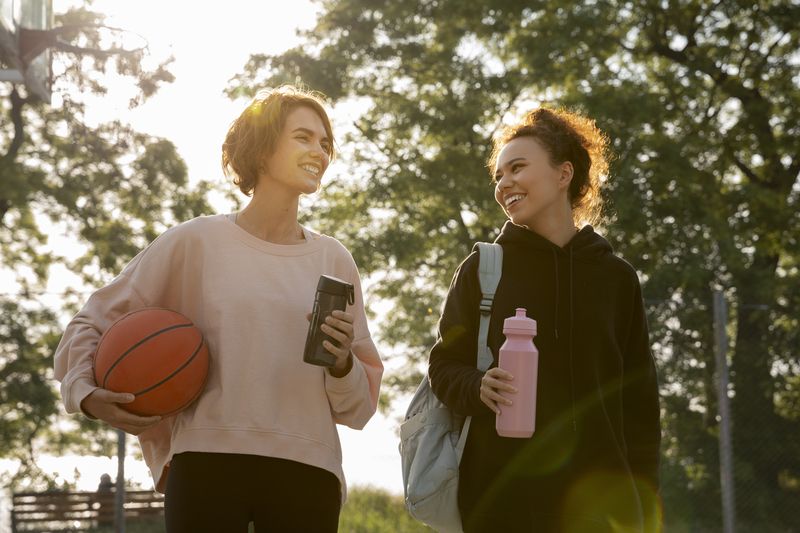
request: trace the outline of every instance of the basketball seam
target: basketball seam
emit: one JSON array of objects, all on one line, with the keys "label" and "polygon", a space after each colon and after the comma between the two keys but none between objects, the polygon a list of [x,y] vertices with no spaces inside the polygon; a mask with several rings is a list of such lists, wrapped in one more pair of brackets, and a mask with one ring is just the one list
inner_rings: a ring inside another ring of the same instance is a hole
[{"label": "basketball seam", "polygon": [[170,374],[160,381],[140,391],[133,393],[136,397],[137,396],[144,394],[158,387],[168,381],[189,365],[197,355],[202,348],[204,344],[204,338],[201,337],[199,344],[192,355],[179,367]]},{"label": "basketball seam", "polygon": [[162,329],[151,334],[137,342],[122,354],[109,368],[106,372],[103,378],[102,387],[107,389],[106,385],[112,372],[117,365],[134,350],[151,339],[161,334],[174,329],[189,327],[193,327],[192,323],[173,325]]}]

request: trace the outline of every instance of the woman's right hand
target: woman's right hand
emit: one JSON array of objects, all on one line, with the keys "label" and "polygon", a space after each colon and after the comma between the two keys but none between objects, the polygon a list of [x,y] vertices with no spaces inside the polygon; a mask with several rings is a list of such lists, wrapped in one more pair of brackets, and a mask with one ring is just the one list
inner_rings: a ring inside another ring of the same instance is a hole
[{"label": "woman's right hand", "polygon": [[117,404],[129,403],[135,400],[135,396],[130,393],[119,393],[100,388],[88,395],[81,403],[81,409],[88,414],[130,434],[137,435],[161,421],[161,416],[142,416],[130,413]]},{"label": "woman's right hand", "polygon": [[483,376],[481,380],[480,393],[480,398],[495,414],[500,414],[500,405],[511,405],[513,401],[502,395],[501,392],[506,392],[512,394],[516,393],[517,389],[508,383],[514,379],[512,374],[498,367],[495,367],[488,370]]}]

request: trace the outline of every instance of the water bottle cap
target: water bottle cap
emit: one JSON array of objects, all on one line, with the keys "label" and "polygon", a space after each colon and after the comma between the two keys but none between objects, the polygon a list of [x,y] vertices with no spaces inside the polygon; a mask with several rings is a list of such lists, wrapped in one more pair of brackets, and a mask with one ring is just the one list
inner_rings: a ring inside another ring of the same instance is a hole
[{"label": "water bottle cap", "polygon": [[515,316],[511,317],[505,319],[503,330],[504,334],[510,333],[536,335],[537,331],[537,324],[535,320],[527,317],[525,308],[517,308]]},{"label": "water bottle cap", "polygon": [[344,297],[348,299],[351,306],[354,302],[354,286],[348,282],[347,282],[335,277],[326,275],[321,275],[318,281],[317,291]]}]

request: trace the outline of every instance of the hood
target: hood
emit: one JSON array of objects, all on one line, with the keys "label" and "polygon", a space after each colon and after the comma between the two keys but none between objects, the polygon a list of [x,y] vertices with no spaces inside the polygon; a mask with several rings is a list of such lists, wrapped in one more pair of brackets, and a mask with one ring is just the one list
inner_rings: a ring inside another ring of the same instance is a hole
[{"label": "hood", "polygon": [[543,237],[523,227],[515,225],[510,220],[505,222],[500,234],[495,242],[503,245],[512,246],[519,245],[531,248],[567,253],[571,255],[573,260],[589,262],[613,253],[613,249],[607,240],[595,232],[591,225],[586,225],[562,248]]}]

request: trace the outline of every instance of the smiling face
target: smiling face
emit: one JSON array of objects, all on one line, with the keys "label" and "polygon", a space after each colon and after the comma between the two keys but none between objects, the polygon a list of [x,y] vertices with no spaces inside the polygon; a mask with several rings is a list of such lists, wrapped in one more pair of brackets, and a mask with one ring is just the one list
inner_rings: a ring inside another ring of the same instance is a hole
[{"label": "smiling face", "polygon": [[568,190],[573,171],[572,165],[569,161],[554,165],[546,149],[532,136],[521,136],[513,139],[503,146],[498,155],[495,171],[495,199],[514,224],[530,228],[535,228],[547,223],[548,219],[557,220],[566,210],[570,210]]},{"label": "smiling face", "polygon": [[292,193],[309,194],[316,192],[319,188],[322,177],[330,162],[331,142],[322,119],[314,110],[306,106],[299,106],[288,114],[273,152],[265,157],[260,179],[256,188],[263,187],[271,189],[282,188]]}]

